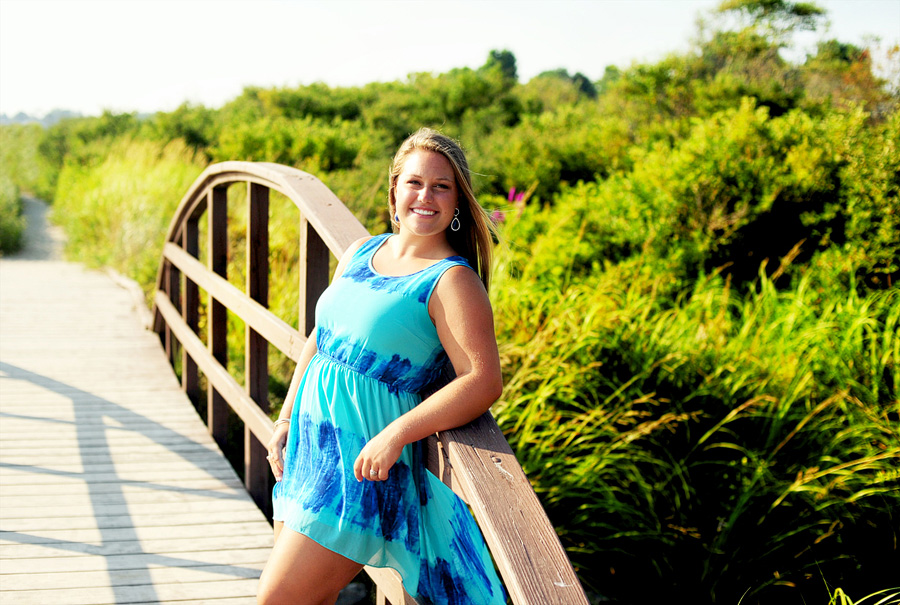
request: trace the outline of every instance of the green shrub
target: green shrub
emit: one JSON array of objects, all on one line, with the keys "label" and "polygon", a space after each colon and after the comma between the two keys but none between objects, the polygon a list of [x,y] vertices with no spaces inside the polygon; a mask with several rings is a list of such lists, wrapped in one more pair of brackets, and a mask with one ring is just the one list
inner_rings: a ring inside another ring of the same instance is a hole
[{"label": "green shrub", "polygon": [[[855,293],[832,293],[824,299],[802,280],[795,290],[780,293],[762,273],[758,290],[741,296],[721,277],[706,278],[672,304],[664,274],[637,260],[611,267],[562,290],[535,288],[524,279],[499,280],[493,296],[507,389],[494,411],[585,582],[597,592],[618,602],[654,602],[674,593],[691,602],[738,602],[749,588],[743,602],[775,602],[799,591],[809,601],[823,595],[822,577],[847,587],[878,586],[898,563],[897,528],[890,511],[900,504],[895,480],[900,474],[900,439],[897,434],[900,347],[898,291],[874,293],[861,300]],[[785,582],[797,591],[780,593]]]},{"label": "green shrub", "polygon": [[22,206],[18,187],[3,169],[0,173],[0,254],[8,254],[16,252],[22,247],[25,227],[25,219],[22,213]]},{"label": "green shrub", "polygon": [[103,141],[96,142],[85,151],[98,159],[90,163],[67,162],[60,173],[57,198],[52,209],[54,221],[65,229],[68,237],[66,251],[67,257],[94,266],[109,266],[141,284],[149,298],[155,281],[167,227],[178,204],[190,185],[205,167],[182,142],[177,141],[164,145],[154,142],[123,138],[110,145]]}]

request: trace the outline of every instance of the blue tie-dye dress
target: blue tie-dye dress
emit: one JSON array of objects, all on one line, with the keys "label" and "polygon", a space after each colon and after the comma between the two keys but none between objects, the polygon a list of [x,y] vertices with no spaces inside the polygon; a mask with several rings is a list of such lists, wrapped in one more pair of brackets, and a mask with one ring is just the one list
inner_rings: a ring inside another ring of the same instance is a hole
[{"label": "blue tie-dye dress", "polygon": [[428,303],[435,285],[446,270],[457,265],[469,266],[462,257],[449,257],[421,271],[401,277],[379,275],[372,266],[372,256],[390,235],[372,237],[357,250],[343,273],[321,296],[316,309],[316,337],[318,349],[303,377],[292,412],[283,479],[273,490],[274,518],[337,553],[364,565],[395,568],[402,576],[405,590],[425,604],[505,604],[505,595],[480,532],[464,502],[422,465],[421,444],[407,445],[385,482],[357,481],[352,467],[365,442],[421,401],[420,391],[438,377],[447,358],[428,313]]}]

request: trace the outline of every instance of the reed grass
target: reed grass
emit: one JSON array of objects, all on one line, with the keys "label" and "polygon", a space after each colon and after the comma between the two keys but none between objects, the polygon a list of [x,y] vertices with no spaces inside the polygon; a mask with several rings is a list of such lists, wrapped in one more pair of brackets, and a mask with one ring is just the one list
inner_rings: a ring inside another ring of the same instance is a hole
[{"label": "reed grass", "polygon": [[[745,294],[732,288],[728,279],[713,273],[675,298],[666,261],[641,255],[576,280],[541,270],[544,249],[578,251],[580,231],[559,229],[548,213],[526,226],[506,225],[513,246],[524,231],[537,234],[529,257],[512,252],[500,262],[520,264],[501,273],[493,296],[507,389],[494,411],[587,585],[600,594],[624,600],[640,584],[641,603],[676,592],[691,601],[737,602],[747,589],[744,602],[774,602],[783,586],[815,591],[816,570],[824,569],[832,581],[877,581],[880,572],[898,568],[896,507],[900,502],[900,438],[897,433],[900,368],[900,291],[895,289],[860,295],[854,287],[842,292],[823,291],[812,272],[803,273],[790,289],[778,289],[762,267],[756,284]],[[881,530],[878,555],[859,547]]]},{"label": "reed grass", "polygon": [[14,253],[23,246],[26,221],[22,213],[22,205],[18,187],[5,170],[0,170],[0,255]]},{"label": "reed grass", "polygon": [[105,140],[95,143],[89,160],[82,162],[68,161],[60,173],[57,193],[52,209],[53,221],[65,229],[68,237],[66,256],[91,266],[109,266],[140,283],[150,303],[168,223],[184,194],[206,165],[179,140],[166,144],[134,139],[120,139],[111,143]]}]

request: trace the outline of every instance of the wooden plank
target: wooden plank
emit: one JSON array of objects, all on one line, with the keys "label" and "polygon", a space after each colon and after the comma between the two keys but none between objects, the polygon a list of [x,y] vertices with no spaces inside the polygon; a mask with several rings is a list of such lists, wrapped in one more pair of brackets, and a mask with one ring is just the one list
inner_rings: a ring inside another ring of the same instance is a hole
[{"label": "wooden plank", "polygon": [[49,518],[43,517],[7,519],[3,522],[3,531],[26,532],[38,529],[47,530],[80,529],[117,529],[143,527],[166,527],[196,525],[209,525],[217,523],[246,522],[260,519],[260,512],[254,508],[242,507],[239,511],[186,513],[161,517],[153,513],[113,515],[98,518],[84,517],[59,517]]},{"label": "wooden plank", "polygon": [[198,492],[179,492],[155,490],[126,491],[122,490],[97,494],[87,492],[66,494],[65,505],[60,505],[61,499],[46,498],[44,494],[7,496],[3,500],[3,511],[0,511],[0,517],[12,516],[11,510],[27,510],[32,512],[29,516],[48,514],[65,506],[66,508],[91,507],[92,511],[95,505],[98,511],[107,506],[121,506],[131,510],[131,506],[178,504],[206,506],[216,501],[236,501],[242,506],[247,502],[247,496],[234,493],[233,488],[220,488],[216,497],[216,490],[207,490],[202,501],[198,499]]},{"label": "wooden plank", "polygon": [[265,561],[272,549],[272,536],[259,536],[259,526],[253,524],[247,534],[231,534],[223,536],[210,536],[204,535],[194,538],[174,538],[167,540],[136,540],[108,541],[98,546],[78,542],[70,543],[49,542],[41,544],[5,544],[2,550],[2,573],[23,573],[35,568],[36,559],[54,559],[53,565],[55,570],[72,571],[97,568],[98,562],[105,568],[129,569],[146,559],[134,559],[134,557],[171,557],[179,560],[183,557],[198,558],[202,552],[202,560],[209,563],[239,562],[257,551],[265,557],[259,561]]},{"label": "wooden plank", "polygon": [[[267,540],[271,543],[271,534],[266,523],[260,519],[252,522],[231,522],[208,526],[163,526],[128,528],[114,528],[103,530],[97,528],[52,530],[43,528],[30,531],[26,534],[14,532],[0,531],[0,558],[8,558],[19,553],[17,549],[27,546],[41,546],[57,549],[60,553],[70,554],[79,552],[109,556],[139,552],[154,552],[154,549],[171,550],[178,540],[195,540],[216,538],[222,551],[243,547],[234,545],[232,541],[235,537],[241,537],[248,545],[257,540]],[[266,532],[260,531],[265,526]]]},{"label": "wooden plank", "polygon": [[[154,483],[137,482],[103,483],[89,484],[83,481],[58,482],[16,486],[16,498],[28,498],[35,495],[44,498],[51,496],[64,496],[68,498],[90,495],[95,498],[102,498],[106,493],[145,495],[166,494],[172,497],[178,497],[182,494],[191,494],[199,496],[236,498],[243,497],[241,490],[242,484],[236,476],[224,479],[217,479],[207,475],[195,478]],[[5,503],[9,496],[4,496]],[[10,497],[10,501],[16,501]]]},{"label": "wooden plank", "polygon": [[153,603],[182,602],[189,599],[195,599],[208,603],[214,600],[237,597],[255,598],[258,579],[245,579],[243,580],[221,580],[213,582],[199,582],[184,584],[144,584],[118,587],[102,586],[94,588],[82,588],[55,590],[28,590],[0,592],[0,605],[58,605],[62,603],[69,605],[112,605],[118,603]]},{"label": "wooden plank", "polygon": [[[160,568],[145,564],[137,569],[119,569],[69,572],[59,571],[52,565],[43,564],[41,572],[41,590],[55,590],[77,588],[88,588],[104,584],[114,586],[128,586],[149,582],[154,584],[181,583],[191,583],[234,578],[258,578],[265,561],[231,565],[181,566]],[[34,573],[11,573],[3,572],[4,591],[11,592],[27,590],[34,587]]]},{"label": "wooden plank", "polygon": [[58,502],[54,505],[48,505],[38,508],[17,506],[5,502],[0,512],[0,520],[4,520],[3,529],[9,529],[4,521],[10,520],[25,520],[43,516],[58,518],[86,518],[91,516],[114,517],[122,517],[157,516],[160,522],[171,522],[180,516],[206,512],[211,514],[247,510],[248,499],[230,500],[197,499],[193,498],[179,501],[142,503],[138,502],[119,502],[103,503],[92,500],[82,503]]},{"label": "wooden plank", "polygon": [[22,485],[46,484],[50,478],[55,483],[70,482],[92,485],[102,483],[114,483],[119,484],[128,482],[155,485],[167,481],[187,481],[212,477],[225,480],[229,480],[235,476],[233,469],[229,468],[205,468],[191,467],[183,469],[171,470],[173,469],[146,471],[140,473],[133,479],[116,472],[90,471],[78,473],[72,473],[48,471],[37,471],[33,469],[0,469],[0,476],[4,487],[12,488]]}]

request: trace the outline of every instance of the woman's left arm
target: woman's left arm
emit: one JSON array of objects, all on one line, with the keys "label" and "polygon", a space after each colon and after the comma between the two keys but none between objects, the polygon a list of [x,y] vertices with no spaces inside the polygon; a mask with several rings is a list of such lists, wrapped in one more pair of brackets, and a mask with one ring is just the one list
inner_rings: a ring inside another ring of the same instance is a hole
[{"label": "woman's left arm", "polygon": [[410,411],[394,421],[367,443],[356,460],[353,468],[357,479],[375,479],[368,474],[370,469],[378,470],[378,480],[386,479],[390,468],[399,457],[403,447],[437,432],[460,426],[481,416],[502,393],[502,377],[491,308],[487,293],[476,273],[466,267],[455,267],[448,270],[439,281],[429,303],[429,312],[434,321],[440,340],[455,370],[456,378]]}]

